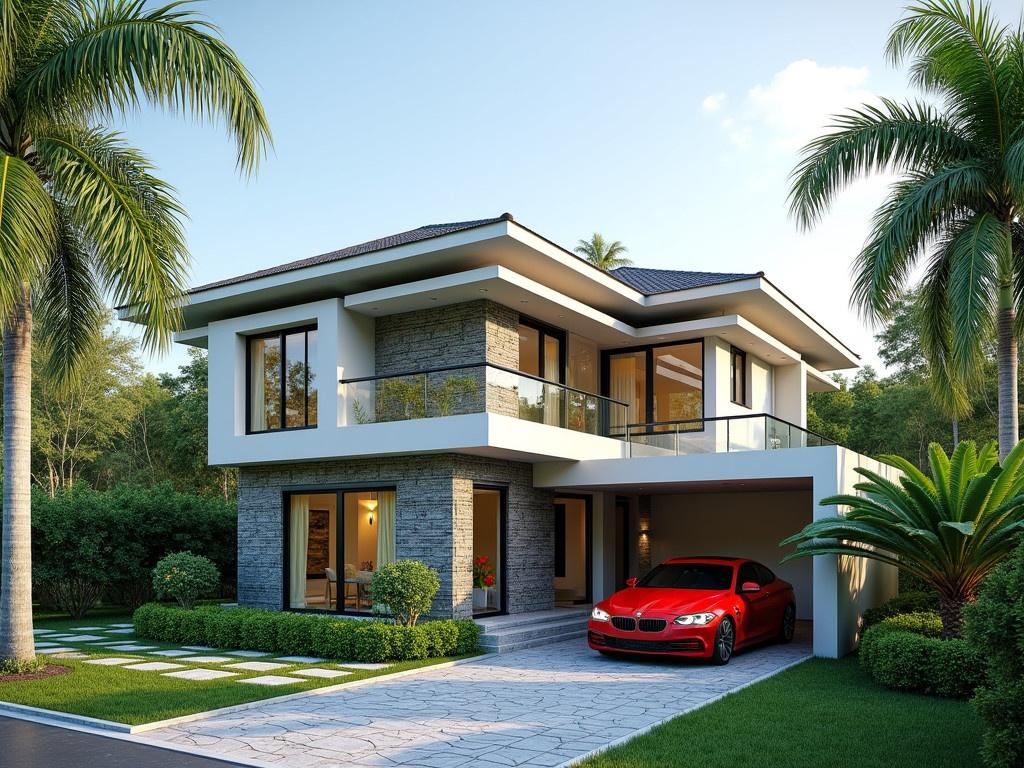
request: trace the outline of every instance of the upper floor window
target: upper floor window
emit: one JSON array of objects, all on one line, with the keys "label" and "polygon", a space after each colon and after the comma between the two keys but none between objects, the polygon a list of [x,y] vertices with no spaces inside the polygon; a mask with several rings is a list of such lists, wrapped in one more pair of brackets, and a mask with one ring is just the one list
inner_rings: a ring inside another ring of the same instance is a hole
[{"label": "upper floor window", "polygon": [[[698,420],[703,417],[703,344],[701,340],[696,340],[606,353],[606,389],[608,396],[629,406],[627,420],[631,425]],[[654,430],[671,429],[671,426],[653,426]]]},{"label": "upper floor window", "polygon": [[731,351],[731,364],[730,368],[731,384],[731,400],[733,403],[745,406],[747,405],[747,396],[746,353],[732,346]]},{"label": "upper floor window", "polygon": [[289,329],[248,338],[248,433],[312,427],[317,425],[317,388],[311,362],[316,357],[317,329],[313,328]]}]

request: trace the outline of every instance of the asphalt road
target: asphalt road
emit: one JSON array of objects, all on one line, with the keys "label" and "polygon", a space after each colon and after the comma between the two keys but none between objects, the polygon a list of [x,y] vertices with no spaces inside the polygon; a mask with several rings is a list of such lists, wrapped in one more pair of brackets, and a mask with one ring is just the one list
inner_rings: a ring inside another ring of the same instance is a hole
[{"label": "asphalt road", "polygon": [[238,768],[236,764],[134,743],[0,716],[0,768]]}]

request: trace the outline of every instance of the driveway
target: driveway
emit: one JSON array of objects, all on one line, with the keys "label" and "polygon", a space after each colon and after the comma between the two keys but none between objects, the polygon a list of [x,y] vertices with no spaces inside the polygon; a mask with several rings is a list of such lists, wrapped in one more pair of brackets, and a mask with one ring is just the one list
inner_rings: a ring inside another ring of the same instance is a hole
[{"label": "driveway", "polygon": [[736,655],[725,668],[682,661],[641,661],[609,659],[589,650],[582,641],[571,641],[503,655],[488,655],[472,662],[354,688],[298,698],[146,733],[147,738],[195,746],[230,759],[299,767],[356,766],[404,766],[492,768],[498,766],[556,766],[701,705],[812,655],[810,637],[805,629],[790,646],[770,645]]}]

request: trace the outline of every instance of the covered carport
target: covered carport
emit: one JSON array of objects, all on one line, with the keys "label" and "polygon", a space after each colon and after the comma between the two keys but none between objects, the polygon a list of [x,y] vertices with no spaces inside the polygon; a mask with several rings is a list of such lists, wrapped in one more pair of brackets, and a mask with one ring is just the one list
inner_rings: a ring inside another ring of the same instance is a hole
[{"label": "covered carport", "polygon": [[593,498],[593,594],[596,600],[621,587],[623,575],[639,575],[663,560],[673,556],[706,555],[746,557],[757,560],[794,585],[799,619],[813,625],[813,645],[816,656],[839,657],[854,649],[859,641],[859,619],[863,611],[896,594],[896,574],[894,568],[859,558],[827,556],[780,563],[789,548],[779,548],[780,541],[816,518],[836,514],[836,507],[821,506],[821,499],[839,493],[851,493],[858,476],[853,469],[863,465],[883,474],[892,473],[873,460],[837,446],[762,451],[640,457],[557,463],[541,463],[534,465],[534,485],[565,491],[590,493]]}]

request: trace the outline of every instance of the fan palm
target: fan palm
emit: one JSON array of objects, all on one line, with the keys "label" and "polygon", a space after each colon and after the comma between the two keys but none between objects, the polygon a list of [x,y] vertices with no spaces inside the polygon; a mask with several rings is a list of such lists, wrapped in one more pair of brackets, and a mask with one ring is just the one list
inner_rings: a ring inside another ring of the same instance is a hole
[{"label": "fan palm", "polygon": [[833,131],[811,142],[793,173],[790,195],[791,212],[802,227],[811,228],[827,210],[838,190],[863,176],[884,171],[902,175],[874,216],[871,234],[855,261],[852,301],[870,321],[888,321],[910,274],[924,261],[922,336],[935,390],[948,412],[963,413],[968,407],[967,392],[981,374],[985,343],[995,330],[997,345],[1000,455],[1004,458],[1018,439],[1017,344],[1024,317],[1024,230],[1017,220],[1024,198],[1024,28],[1012,29],[996,23],[987,4],[972,2],[965,8],[952,0],[931,0],[907,8],[907,15],[891,28],[886,54],[895,65],[909,60],[911,83],[939,103],[883,101],[834,117]]},{"label": "fan palm", "polygon": [[848,505],[847,515],[816,520],[781,543],[798,545],[783,561],[799,557],[821,555],[855,555],[894,565],[930,584],[939,594],[944,637],[959,636],[964,604],[973,600],[978,586],[989,571],[1016,546],[1024,524],[1024,441],[1016,445],[1000,466],[994,440],[978,451],[973,441],[963,441],[949,458],[938,443],[929,445],[929,475],[901,456],[883,456],[879,460],[903,473],[897,484],[863,467],[855,470],[868,481],[854,485],[863,495],[838,495],[821,500],[822,505]]},{"label": "fan palm", "polygon": [[180,2],[148,10],[142,0],[0,0],[0,315],[4,319],[3,346],[4,393],[2,589],[0,593],[0,660],[31,661],[34,657],[31,616],[30,453],[31,350],[34,322],[52,373],[69,378],[105,320],[104,296],[133,307],[145,323],[144,345],[164,349],[176,324],[188,266],[181,207],[170,188],[155,176],[150,161],[98,121],[147,102],[174,112],[222,122],[237,146],[237,165],[244,174],[254,172],[271,139],[266,119],[248,72],[212,27]]},{"label": "fan palm", "polygon": [[629,250],[619,241],[606,242],[601,234],[595,232],[589,240],[580,239],[573,251],[585,259],[591,264],[605,271],[625,266],[630,266],[632,261],[621,256]]}]

